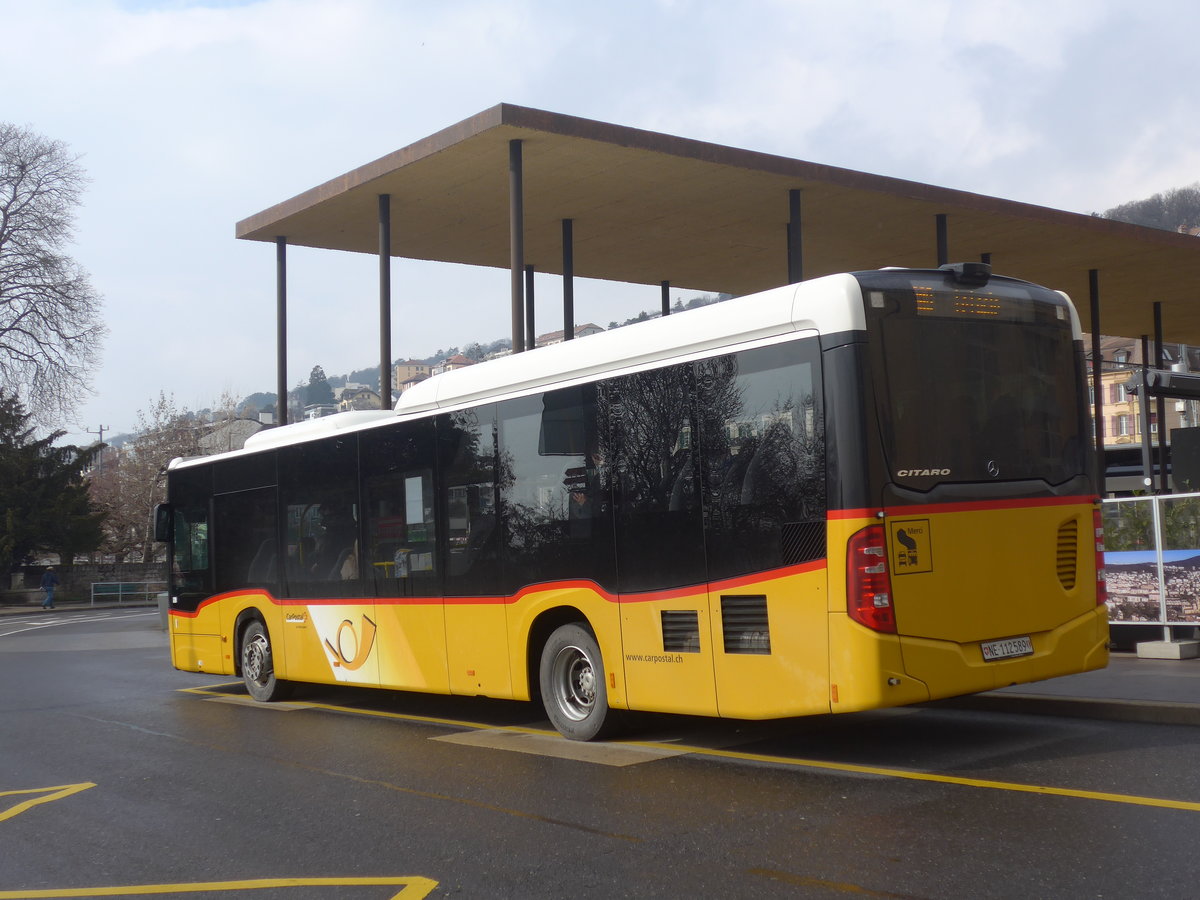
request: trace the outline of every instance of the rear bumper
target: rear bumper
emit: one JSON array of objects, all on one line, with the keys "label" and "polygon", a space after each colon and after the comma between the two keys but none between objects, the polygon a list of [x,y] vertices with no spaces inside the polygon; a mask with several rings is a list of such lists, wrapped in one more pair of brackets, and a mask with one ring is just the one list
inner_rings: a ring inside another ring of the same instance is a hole
[{"label": "rear bumper", "polygon": [[931,700],[984,691],[1102,668],[1108,664],[1108,636],[1107,607],[1098,607],[1053,629],[1029,635],[1034,648],[1033,655],[994,661],[985,661],[979,642],[961,644],[952,642],[901,636],[900,643],[906,673],[928,685]]}]

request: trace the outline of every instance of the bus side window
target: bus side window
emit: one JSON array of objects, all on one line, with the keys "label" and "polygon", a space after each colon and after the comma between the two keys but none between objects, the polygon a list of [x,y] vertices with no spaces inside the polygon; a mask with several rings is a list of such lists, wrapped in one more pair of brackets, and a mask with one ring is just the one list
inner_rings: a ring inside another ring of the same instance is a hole
[{"label": "bus side window", "polygon": [[618,586],[622,592],[644,591],[695,583],[705,565],[702,512],[696,484],[694,400],[696,388],[693,369],[688,363],[611,379],[604,384],[601,394],[603,452],[614,464]]},{"label": "bus side window", "polygon": [[500,406],[500,458],[508,468],[501,482],[505,532],[504,567],[506,590],[514,591],[529,584],[587,577],[609,585],[613,568],[612,529],[608,519],[610,509],[603,458],[599,445],[596,385],[581,385],[503,402]]},{"label": "bus side window", "polygon": [[174,526],[173,541],[172,582],[174,594],[207,596],[209,592],[209,535],[207,510],[204,506],[173,508]]},{"label": "bus side window", "polygon": [[437,531],[434,473],[436,450],[434,425],[430,420],[398,424],[364,434],[361,440],[362,471],[370,473],[364,484],[365,536],[364,575],[372,581],[377,596],[438,595],[439,560],[436,549]]},{"label": "bus side window", "polygon": [[495,430],[495,404],[442,415],[437,418],[437,434],[439,475],[446,500],[446,548],[445,595],[450,596],[494,595],[500,594],[496,489],[497,481]]},{"label": "bus side window", "polygon": [[170,499],[173,521],[172,545],[173,553],[170,576],[170,590],[182,609],[194,609],[194,605],[211,593],[209,498],[212,488],[212,476],[208,469],[186,469],[172,475]]},{"label": "bus side window", "polygon": [[278,591],[276,501],[275,488],[261,488],[242,492],[215,495],[213,499],[214,517],[214,557],[217,591],[228,591],[248,587],[263,587],[274,593]]},{"label": "bus side window", "polygon": [[279,481],[286,518],[285,524],[288,592],[293,597],[341,596],[346,597],[362,596],[358,485],[358,439],[352,435],[281,448],[279,455]]},{"label": "bus side window", "polygon": [[710,580],[819,559],[825,555],[825,484],[824,439],[815,341],[796,341],[697,362],[697,391],[703,465],[703,491]]}]

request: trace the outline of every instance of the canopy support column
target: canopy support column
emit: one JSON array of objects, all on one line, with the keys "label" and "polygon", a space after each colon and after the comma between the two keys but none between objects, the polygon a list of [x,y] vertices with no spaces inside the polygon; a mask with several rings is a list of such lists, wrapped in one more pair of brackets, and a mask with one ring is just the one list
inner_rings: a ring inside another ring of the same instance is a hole
[{"label": "canopy support column", "polygon": [[1153,464],[1150,437],[1150,424],[1149,417],[1150,395],[1149,387],[1150,351],[1148,335],[1142,334],[1141,339],[1142,376],[1138,396],[1139,427],[1141,432],[1141,455],[1144,485],[1152,494],[1154,491]]},{"label": "canopy support column", "polygon": [[534,274],[535,269],[531,263],[524,267],[525,315],[525,343],[526,349],[534,349],[536,345]]},{"label": "canopy support column", "polygon": [[575,335],[573,276],[573,220],[565,217],[562,221],[563,283],[563,341],[572,340]]},{"label": "canopy support column", "polygon": [[802,222],[801,197],[801,189],[789,189],[789,222],[787,228],[787,252],[788,284],[794,284],[803,280]]},{"label": "canopy support column", "polygon": [[[1166,399],[1160,394],[1155,398],[1156,406],[1155,411],[1157,420],[1159,483],[1159,491],[1166,494],[1169,490],[1169,482],[1167,462],[1166,423]],[[1166,367],[1163,334],[1162,301],[1153,302],[1155,368],[1161,370]]]},{"label": "canopy support column", "polygon": [[391,219],[389,194],[380,194],[378,198],[379,258],[380,386],[380,408],[385,410],[392,409],[391,314]]},{"label": "canopy support column", "polygon": [[670,307],[669,298],[670,284],[669,280],[664,280],[660,282],[661,294],[661,315],[665,317],[670,314]]},{"label": "canopy support column", "polygon": [[1102,364],[1100,312],[1099,270],[1094,268],[1089,270],[1089,287],[1091,346],[1091,377],[1093,388],[1093,415],[1095,426],[1095,445],[1096,477],[1098,493],[1102,498],[1106,493],[1106,462],[1104,450],[1104,434]]},{"label": "canopy support column", "polygon": [[277,385],[276,422],[279,426],[288,424],[287,371],[287,296],[286,251],[287,241],[285,236],[277,236],[275,240],[276,244],[276,288],[277,310]]},{"label": "canopy support column", "polygon": [[935,220],[936,238],[937,265],[940,267],[949,263],[948,240],[948,219],[947,214],[936,214]]},{"label": "canopy support column", "polygon": [[512,353],[520,353],[526,349],[524,337],[524,316],[523,273],[524,266],[523,201],[523,176],[522,143],[518,138],[509,141],[509,197],[510,219],[510,266]]}]

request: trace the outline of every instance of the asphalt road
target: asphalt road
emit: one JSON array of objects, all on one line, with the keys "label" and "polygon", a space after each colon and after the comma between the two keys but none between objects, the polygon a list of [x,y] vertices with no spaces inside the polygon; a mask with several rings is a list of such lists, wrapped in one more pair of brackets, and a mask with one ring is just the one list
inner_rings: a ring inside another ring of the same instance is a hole
[{"label": "asphalt road", "polygon": [[768,723],[744,723],[646,716],[623,742],[587,746],[558,739],[533,705],[335,688],[307,689],[288,704],[257,705],[224,679],[172,671],[156,610],[117,610],[4,617],[0,628],[0,898],[134,896],[293,898],[548,897],[818,897],[949,898],[1190,896],[1200,882],[1200,728],[929,707]]}]

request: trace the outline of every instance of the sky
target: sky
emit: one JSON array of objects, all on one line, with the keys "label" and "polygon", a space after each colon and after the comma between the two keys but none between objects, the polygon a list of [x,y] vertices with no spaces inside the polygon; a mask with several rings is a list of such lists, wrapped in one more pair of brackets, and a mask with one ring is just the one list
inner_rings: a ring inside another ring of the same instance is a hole
[{"label": "sky", "polygon": [[[67,143],[91,179],[76,220],[72,256],[91,274],[109,331],[91,394],[82,398],[65,440],[76,444],[131,431],[161,393],[188,410],[210,407],[226,392],[238,397],[275,387],[275,258],[273,245],[234,239],[234,223],[495,105],[505,102],[1083,213],[1095,212],[1200,180],[1200,118],[1192,63],[1200,6],[1190,0],[619,0],[588,4],[533,0],[0,0],[0,119]],[[331,376],[377,365],[377,261],[373,256],[289,248],[288,381],[295,386],[318,364]],[[393,261],[393,355],[400,359],[510,336],[508,271],[399,260]],[[584,281],[576,285],[576,320],[606,325],[658,307],[659,288]],[[418,302],[433,312],[412,320],[402,309]]]}]

